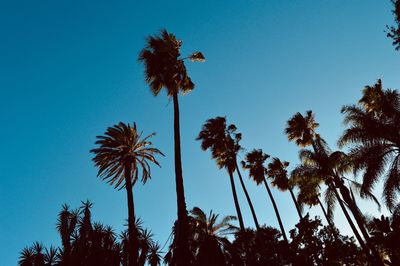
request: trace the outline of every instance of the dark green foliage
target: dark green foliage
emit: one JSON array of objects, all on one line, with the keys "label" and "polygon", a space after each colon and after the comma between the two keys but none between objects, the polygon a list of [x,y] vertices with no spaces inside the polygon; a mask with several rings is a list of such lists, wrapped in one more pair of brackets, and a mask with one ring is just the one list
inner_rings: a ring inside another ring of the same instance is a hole
[{"label": "dark green foliage", "polygon": [[368,263],[365,256],[359,247],[355,244],[354,239],[346,236],[339,235],[337,230],[335,235],[329,227],[322,227],[320,218],[310,219],[308,213],[296,226],[296,228],[290,231],[291,239],[292,237],[291,248],[296,252],[295,257],[295,265],[327,265],[331,266],[348,265],[368,265]]},{"label": "dark green foliage", "polygon": [[400,50],[400,0],[391,0],[392,3],[394,7],[393,12],[395,19],[395,26],[390,26],[392,27],[387,26],[387,37],[391,38],[393,41],[393,43],[392,43],[396,50]]},{"label": "dark green foliage", "polygon": [[[87,200],[78,211],[70,212],[66,204],[59,215],[59,220],[57,226],[62,242],[62,247],[56,248],[52,246],[48,249],[43,247],[39,242],[35,242],[31,247],[26,247],[21,251],[20,256],[19,265],[24,266],[77,266],[81,265],[112,266],[128,265],[128,249],[129,243],[127,231],[122,232],[120,236],[117,236],[111,227],[96,222],[92,224],[91,217],[91,203]],[[135,265],[144,266],[147,261],[152,266],[160,265],[160,246],[152,240],[152,234],[147,230],[142,228],[140,220],[136,220],[135,226],[139,240],[138,253],[141,260]]]},{"label": "dark green foliage", "polygon": [[395,206],[397,198],[397,193],[400,192],[400,172],[399,168],[400,162],[400,97],[397,91],[393,90],[383,90],[381,79],[374,86],[366,86],[363,92],[363,96],[357,105],[347,105],[342,108],[342,112],[345,116],[344,123],[348,126],[339,141],[340,146],[350,146],[350,154],[355,173],[361,173],[363,180],[361,188],[361,195],[362,195],[373,189],[375,184],[382,179],[384,183],[383,194],[386,206],[391,210]]}]

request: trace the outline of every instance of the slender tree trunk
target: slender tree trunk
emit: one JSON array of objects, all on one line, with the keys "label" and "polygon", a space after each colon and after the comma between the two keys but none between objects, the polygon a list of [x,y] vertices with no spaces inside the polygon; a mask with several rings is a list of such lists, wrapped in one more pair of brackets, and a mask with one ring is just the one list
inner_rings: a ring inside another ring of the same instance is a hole
[{"label": "slender tree trunk", "polygon": [[293,188],[289,188],[289,191],[295,206],[300,219],[300,221],[303,217],[299,206],[295,196],[292,189]]},{"label": "slender tree trunk", "polygon": [[256,228],[258,230],[260,229],[256,214],[251,200],[247,190],[244,183],[241,173],[238,166],[237,161],[235,161],[235,164],[236,170],[238,174],[241,185],[246,197],[248,203],[251,211]]},{"label": "slender tree trunk", "polygon": [[337,179],[335,182],[336,186],[339,187],[340,193],[347,204],[355,219],[357,224],[360,229],[360,230],[363,235],[367,245],[372,252],[377,264],[380,265],[384,265],[380,256],[374,245],[371,242],[371,240],[367,231],[366,230],[365,226],[365,222],[358,207],[352,198],[351,199],[350,193],[347,187],[343,184],[342,180]]},{"label": "slender tree trunk", "polygon": [[282,222],[281,219],[277,206],[271,191],[265,178],[264,179],[264,183],[271,201],[272,202],[275,213],[278,220],[279,225],[281,230],[282,235],[286,243],[289,244],[284,227]]},{"label": "slender tree trunk", "polygon": [[324,206],[323,205],[319,197],[317,197],[318,201],[318,202],[325,217],[325,219],[326,219],[330,229],[331,229],[333,235],[338,239],[338,236],[334,226],[328,216]]},{"label": "slender tree trunk", "polygon": [[230,179],[231,187],[234,200],[236,210],[238,218],[241,231],[244,231],[245,229],[241,212],[237,196],[234,179],[233,174],[232,172],[228,170],[229,175]]},{"label": "slender tree trunk", "polygon": [[124,174],[125,180],[125,186],[127,194],[128,212],[128,238],[129,242],[128,249],[129,247],[128,254],[128,266],[137,266],[138,256],[137,238],[135,224],[134,202],[133,195],[133,190],[131,178],[131,171],[130,167],[131,167],[129,163],[127,163],[124,170],[125,170]]},{"label": "slender tree trunk", "polygon": [[190,258],[190,252],[188,242],[188,217],[184,193],[183,175],[182,173],[181,156],[180,133],[179,108],[178,98],[178,94],[176,91],[173,95],[174,113],[174,144],[175,166],[176,185],[177,203],[177,212],[178,218],[177,235],[177,239],[176,256],[175,265],[180,266],[185,266],[189,264]]},{"label": "slender tree trunk", "polygon": [[[361,237],[350,216],[345,206],[344,205],[342,200],[335,186],[333,189],[333,190],[341,208],[352,230],[360,245],[368,257],[369,255],[370,257],[370,251],[369,249],[362,238]],[[329,185],[333,186],[332,184]]]}]

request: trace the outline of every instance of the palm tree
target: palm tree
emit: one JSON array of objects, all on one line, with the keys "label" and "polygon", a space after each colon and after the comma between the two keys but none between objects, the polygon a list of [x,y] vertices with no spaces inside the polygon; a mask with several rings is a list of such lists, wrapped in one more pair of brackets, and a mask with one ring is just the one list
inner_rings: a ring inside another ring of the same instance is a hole
[{"label": "palm tree", "polygon": [[139,168],[141,171],[141,181],[143,184],[151,178],[150,162],[160,166],[155,157],[157,154],[163,155],[161,151],[153,147],[149,139],[156,134],[154,133],[142,138],[142,134],[137,131],[135,123],[132,128],[131,125],[120,122],[119,124],[109,127],[103,136],[98,136],[95,144],[99,147],[90,151],[96,155],[93,159],[95,164],[99,169],[98,176],[107,181],[111,185],[118,189],[125,188],[127,195],[128,210],[129,252],[128,260],[130,265],[136,265],[138,257],[138,249],[137,236],[135,226],[134,199],[133,198],[133,186],[139,178]]},{"label": "palm tree", "polygon": [[237,231],[237,227],[231,224],[232,221],[236,220],[236,216],[226,216],[218,222],[219,215],[210,211],[209,215],[207,216],[204,211],[197,207],[195,207],[190,211],[190,215],[193,220],[194,226],[194,241],[198,244],[197,258],[198,264],[206,266],[211,265],[219,266],[227,263],[224,255],[223,248],[227,242],[226,235]]},{"label": "palm tree", "polygon": [[19,262],[18,260],[18,265],[23,266],[30,266],[34,265],[35,254],[34,253],[33,249],[30,247],[25,247],[20,253]]},{"label": "palm tree", "polygon": [[222,117],[217,117],[212,119],[207,120],[198,136],[195,140],[201,140],[201,146],[202,150],[211,149],[212,158],[216,160],[217,165],[220,169],[225,168],[229,174],[231,187],[240,228],[241,230],[245,229],[239,203],[237,196],[233,174],[235,170],[235,166],[236,154],[239,148],[235,143],[236,139],[240,139],[240,135],[236,134],[233,124],[227,127],[226,122],[226,118]]},{"label": "palm tree", "polygon": [[[366,254],[370,254],[368,250],[371,250],[373,255],[372,260],[378,265],[382,265],[382,261],[377,251],[371,242],[367,231],[365,227],[365,220],[354,199],[350,191],[344,184],[343,174],[351,170],[351,164],[347,155],[342,152],[338,151],[332,153],[329,149],[326,143],[319,135],[315,133],[315,128],[319,125],[315,123],[312,111],[308,111],[306,118],[298,113],[288,122],[288,126],[285,130],[289,139],[294,140],[301,144],[306,143],[304,146],[312,144],[314,152],[307,150],[300,150],[300,157],[304,164],[298,168],[295,175],[309,177],[316,177],[325,183],[328,187],[326,201],[332,208],[335,197],[338,202],[353,232]],[[366,242],[360,236],[350,216],[347,211],[346,207],[348,207],[353,215],[360,230]],[[363,197],[370,196],[372,193],[370,191],[360,195]],[[317,125],[309,129],[303,125]],[[303,135],[300,129],[301,128],[304,129]],[[307,144],[303,139],[308,139]],[[300,127],[295,125],[300,123]]]},{"label": "palm tree", "polygon": [[161,247],[160,246],[158,243],[150,243],[149,254],[147,255],[147,259],[150,266],[157,266],[161,264],[161,260],[162,258],[160,252]]},{"label": "palm tree", "polygon": [[[181,93],[185,94],[194,89],[194,85],[187,73],[185,65],[183,60],[186,58],[180,58],[180,49],[183,43],[182,41],[177,39],[173,34],[169,33],[165,30],[162,30],[159,35],[149,36],[147,40],[146,47],[139,53],[139,61],[144,63],[145,67],[145,80],[149,85],[152,93],[157,96],[164,87],[166,89],[168,97],[172,97],[174,108],[174,133],[175,167],[176,184],[178,219],[179,226],[178,233],[179,243],[177,261],[177,265],[185,265],[185,256],[190,255],[187,249],[188,239],[187,233],[188,227],[188,222],[186,205],[184,193],[184,187],[181,160],[180,127],[178,94]],[[201,52],[196,52],[186,57],[192,61],[201,62],[206,60]]]},{"label": "palm tree", "polygon": [[63,248],[62,253],[62,259],[66,264],[70,263],[71,249],[71,239],[74,232],[76,228],[78,221],[79,214],[79,210],[74,210],[70,211],[68,204],[64,204],[58,216],[57,229],[60,235]]},{"label": "palm tree", "polygon": [[278,158],[274,157],[273,159],[272,157],[272,162],[268,164],[268,167],[267,176],[272,179],[272,180],[271,184],[276,187],[281,191],[285,191],[289,190],[292,199],[296,208],[300,220],[303,218],[300,206],[299,205],[293,192],[293,186],[289,181],[289,180],[286,168],[289,166],[289,162],[283,161],[282,161]]},{"label": "palm tree", "polygon": [[249,177],[255,181],[258,186],[263,182],[265,186],[271,201],[281,230],[282,235],[286,243],[288,243],[288,241],[284,227],[274,198],[265,177],[267,171],[264,166],[264,163],[268,157],[270,156],[266,154],[260,149],[258,150],[254,150],[246,154],[245,161],[242,161],[242,165],[244,169],[249,169]]},{"label": "palm tree", "polygon": [[[296,168],[293,175],[304,177],[308,179],[315,178],[325,182],[328,186],[329,192],[333,193],[338,201],[345,216],[352,229],[354,234],[362,247],[368,255],[369,253],[368,249],[358,232],[336,188],[336,185],[342,185],[341,178],[338,178],[334,164],[331,162],[330,153],[327,149],[327,145],[319,135],[314,130],[320,125],[315,122],[314,114],[310,111],[307,111],[305,116],[297,112],[287,123],[285,131],[290,141],[295,141],[298,146],[304,147],[312,145],[314,153],[308,150],[302,150],[300,153],[300,157],[309,162],[317,162],[318,167],[325,167],[321,169],[312,169],[317,167],[312,167],[311,175],[307,172],[311,169],[308,165],[302,165]],[[319,177],[312,172],[314,170],[318,170],[321,172]],[[333,197],[326,197],[328,205],[332,201]],[[329,222],[330,218],[326,217]],[[329,207],[332,208],[333,204]]]},{"label": "palm tree", "polygon": [[[239,142],[241,138],[241,134],[236,132],[236,125],[231,124],[227,127],[226,118],[224,117],[218,117],[207,120],[198,136],[195,140],[202,140],[201,147],[204,150],[211,149],[212,158],[215,159],[219,168],[225,168],[229,174],[234,201],[241,230],[244,230],[244,225],[240,208],[237,196],[233,174],[236,169],[237,171],[237,154],[240,149]],[[258,227],[258,223],[253,206],[243,182],[243,180],[241,180],[242,187],[245,192],[256,226]],[[240,174],[239,178],[241,178]]]},{"label": "palm tree", "polygon": [[363,96],[357,105],[350,105],[342,107],[342,112],[345,115],[344,122],[348,127],[339,140],[339,147],[349,145],[351,149],[349,154],[353,161],[355,173],[362,172],[362,178],[363,180],[361,190],[362,194],[373,189],[375,184],[382,178],[384,183],[383,192],[383,196],[385,204],[391,211],[395,205],[397,198],[397,194],[400,190],[400,171],[398,166],[400,165],[400,97],[397,91],[391,90],[383,90],[381,80],[380,80],[373,86],[366,86],[363,92]]}]

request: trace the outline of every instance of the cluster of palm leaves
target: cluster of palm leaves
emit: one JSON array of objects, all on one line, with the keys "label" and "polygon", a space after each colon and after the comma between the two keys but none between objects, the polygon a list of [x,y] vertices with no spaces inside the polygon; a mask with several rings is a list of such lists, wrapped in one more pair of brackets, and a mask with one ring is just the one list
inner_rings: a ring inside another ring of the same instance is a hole
[{"label": "cluster of palm leaves", "polygon": [[[22,250],[20,254],[19,265],[28,266],[52,266],[75,265],[107,265],[111,266],[128,265],[129,255],[129,238],[126,230],[117,235],[111,227],[91,220],[91,211],[92,203],[88,202],[82,202],[82,207],[71,211],[68,205],[64,205],[58,216],[57,229],[61,238],[62,247],[56,248],[52,246],[46,249],[41,243],[35,242],[31,247],[27,247]],[[138,237],[138,250],[139,256],[136,265],[148,265],[155,266],[160,264],[161,259],[160,246],[153,241],[151,232],[142,228],[142,223],[138,218],[135,222],[136,234]]]}]

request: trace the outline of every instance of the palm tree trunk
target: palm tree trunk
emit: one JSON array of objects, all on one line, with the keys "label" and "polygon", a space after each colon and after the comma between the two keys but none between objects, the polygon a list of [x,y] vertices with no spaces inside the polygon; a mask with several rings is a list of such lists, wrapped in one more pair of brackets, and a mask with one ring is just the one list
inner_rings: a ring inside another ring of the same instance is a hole
[{"label": "palm tree trunk", "polygon": [[[345,206],[344,205],[342,200],[335,186],[333,189],[333,190],[341,208],[352,230],[360,245],[368,257],[369,255],[370,257],[370,253],[369,249],[362,238],[361,237],[350,216]],[[328,184],[331,185],[332,187],[332,184]]]},{"label": "palm tree trunk", "polygon": [[300,220],[303,218],[301,211],[295,196],[293,192],[292,188],[289,187],[289,191],[295,206],[299,216]]},{"label": "palm tree trunk", "polygon": [[354,217],[359,228],[364,238],[376,261],[379,261],[381,265],[383,265],[382,261],[377,250],[375,248],[371,240],[367,231],[366,230],[365,226],[365,222],[358,207],[352,198],[351,199],[350,193],[347,187],[343,184],[342,180],[336,180],[335,184],[339,187],[340,193],[347,204]]},{"label": "palm tree trunk", "polygon": [[133,190],[131,178],[131,171],[129,162],[125,166],[124,172],[125,182],[125,186],[127,194],[128,212],[128,237],[129,243],[128,248],[129,246],[128,255],[128,266],[136,266],[138,257],[137,238],[135,224],[134,202],[133,195]]},{"label": "palm tree trunk", "polygon": [[277,206],[271,191],[265,178],[264,179],[264,183],[271,201],[272,202],[275,213],[278,220],[279,225],[281,230],[282,235],[286,243],[289,244],[284,227],[282,222],[281,219]]},{"label": "palm tree trunk", "polygon": [[248,203],[251,211],[256,228],[258,230],[260,229],[259,225],[254,208],[251,200],[247,190],[244,183],[241,173],[238,166],[237,161],[235,161],[235,164],[236,170],[238,174],[241,185],[246,197]]},{"label": "palm tree trunk", "polygon": [[331,230],[333,235],[337,238],[338,236],[334,226],[332,223],[331,219],[329,219],[329,218],[325,209],[325,208],[322,203],[319,197],[317,197],[318,201],[319,204],[324,215],[326,220],[327,220],[329,227]]},{"label": "palm tree trunk", "polygon": [[176,91],[173,95],[174,113],[174,144],[175,166],[176,185],[177,203],[177,211],[178,219],[177,234],[177,238],[176,257],[174,256],[176,260],[176,265],[180,266],[184,266],[188,264],[190,256],[188,241],[188,215],[187,213],[184,192],[183,176],[182,172],[181,157],[180,134],[179,107],[178,98],[178,94]]},{"label": "palm tree trunk", "polygon": [[241,231],[244,231],[245,229],[241,212],[237,196],[234,179],[233,174],[231,171],[228,171],[230,178],[231,187],[234,200],[236,210],[238,218]]}]

